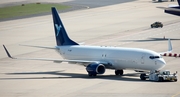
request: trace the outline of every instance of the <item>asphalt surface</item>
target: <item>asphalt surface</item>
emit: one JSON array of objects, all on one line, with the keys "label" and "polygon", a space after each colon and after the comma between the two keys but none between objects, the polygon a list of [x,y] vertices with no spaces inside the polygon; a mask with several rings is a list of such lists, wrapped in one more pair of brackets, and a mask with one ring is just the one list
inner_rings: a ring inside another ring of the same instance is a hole
[{"label": "asphalt surface", "polygon": [[[1,7],[15,6],[23,4],[36,3],[38,2],[43,3],[54,3],[58,4],[57,3],[65,5],[71,6],[71,8],[63,10],[60,10],[59,13],[70,12],[68,11],[82,10],[87,9],[100,7],[113,5],[118,4],[129,2],[135,1],[133,0],[110,0],[112,1],[106,0],[92,0],[94,1],[90,0],[92,1],[86,0],[65,0],[59,1],[53,0],[55,1],[38,0],[39,1],[33,0],[17,0],[13,1],[9,0],[11,1],[1,1],[0,6]],[[32,14],[34,15],[21,16],[9,18],[4,19],[0,19],[0,21],[4,21],[16,19],[28,18],[33,17],[40,16],[49,15],[52,13],[50,12],[46,12],[48,13]]]},{"label": "asphalt surface", "polygon": [[94,8],[99,7],[108,6],[117,4],[131,2],[136,0],[110,0],[112,1],[106,0],[90,0],[92,1],[86,0],[60,0],[62,1],[56,0],[50,0],[52,1],[44,0],[37,0],[39,1],[35,0],[29,0],[31,1],[27,0],[10,0],[6,1],[2,0],[1,1],[0,7],[12,6],[21,4],[32,3],[40,2],[45,3],[62,3],[71,5],[80,6],[86,6],[90,8]]},{"label": "asphalt surface", "polygon": [[[110,97],[120,97],[118,96],[128,97],[180,97],[180,82],[163,82],[141,81],[139,78],[139,74],[131,70],[125,70],[124,76],[114,76],[114,70],[106,70],[105,74],[92,78],[87,76],[87,73],[85,67],[77,65],[64,63],[59,64],[51,62],[39,61],[13,60],[8,58],[2,46],[0,49],[0,97],[30,97],[34,96],[41,97]],[[149,49],[159,52],[167,51],[167,38],[172,38],[173,53],[180,53],[180,32],[180,22],[179,17],[163,13],[163,9],[157,9],[158,6],[166,7],[170,2],[156,3],[146,0],[139,0],[137,1],[115,4],[111,4],[108,6],[104,6],[81,10],[79,10],[62,13],[60,15],[68,34],[71,38],[79,43],[83,42],[87,45],[117,46],[120,47],[131,47]],[[59,54],[53,50],[19,46],[19,44],[23,44],[47,46],[55,46],[54,31],[52,24],[52,15],[46,15],[44,16],[40,16],[29,18],[25,18],[0,22],[0,44],[5,44],[9,51],[14,57],[43,58],[62,58]],[[163,70],[170,70],[172,73],[176,71],[180,72],[179,58],[163,57],[167,63]],[[163,28],[150,29],[150,24],[156,21],[160,21],[164,24]],[[73,1],[71,0],[65,0],[60,3]],[[60,2],[55,0],[51,2]],[[22,0],[17,1],[21,2]],[[2,3],[7,2],[3,1]]]}]

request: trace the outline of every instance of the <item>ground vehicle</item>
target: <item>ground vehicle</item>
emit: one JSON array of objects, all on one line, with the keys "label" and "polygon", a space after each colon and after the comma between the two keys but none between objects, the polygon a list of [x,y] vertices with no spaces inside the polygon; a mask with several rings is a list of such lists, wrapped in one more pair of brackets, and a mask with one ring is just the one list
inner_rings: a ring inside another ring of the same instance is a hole
[{"label": "ground vehicle", "polygon": [[161,22],[153,22],[155,23],[151,24],[151,28],[156,28],[161,27],[162,29],[163,25]]},{"label": "ground vehicle", "polygon": [[154,81],[160,81],[158,82],[167,81],[175,81],[176,83],[177,79],[177,72],[172,74],[170,74],[170,71],[166,70],[164,71],[151,71],[149,75],[147,77],[144,73],[144,76],[142,73],[141,77],[141,80],[146,80],[146,78],[149,78],[149,80]]}]

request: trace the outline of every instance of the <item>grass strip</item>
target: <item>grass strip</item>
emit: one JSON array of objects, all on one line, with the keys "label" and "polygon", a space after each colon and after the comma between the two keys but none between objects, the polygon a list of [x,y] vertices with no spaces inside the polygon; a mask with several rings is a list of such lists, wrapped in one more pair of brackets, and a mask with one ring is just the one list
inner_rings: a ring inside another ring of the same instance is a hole
[{"label": "grass strip", "polygon": [[70,7],[70,6],[58,4],[46,4],[36,3],[33,3],[29,4],[24,4],[16,6],[13,6],[0,8],[0,19],[12,18],[14,17],[25,16],[39,14],[49,12],[51,11],[51,7],[56,7],[57,10],[64,10],[72,7]]}]

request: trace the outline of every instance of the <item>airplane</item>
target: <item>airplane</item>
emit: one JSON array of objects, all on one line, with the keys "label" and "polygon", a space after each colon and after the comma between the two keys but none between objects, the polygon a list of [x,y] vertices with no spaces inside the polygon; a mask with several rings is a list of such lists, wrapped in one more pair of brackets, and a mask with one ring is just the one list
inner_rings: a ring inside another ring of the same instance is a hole
[{"label": "airplane", "polygon": [[164,12],[170,14],[180,16],[180,0],[177,0],[178,4],[179,5],[171,5],[167,8],[165,8]]},{"label": "airplane", "polygon": [[64,59],[57,59],[37,58],[20,58],[12,57],[7,49],[4,44],[3,46],[8,57],[12,59],[30,60],[34,60],[51,61],[58,63],[65,62],[76,64],[79,64],[86,67],[86,70],[89,76],[97,76],[97,74],[104,74],[106,70],[106,69],[110,69],[115,70],[115,75],[123,75],[124,71],[123,70],[127,69],[134,70],[139,72],[143,71],[143,73],[141,73],[140,78],[143,81],[146,75],[144,72],[145,71],[159,70],[164,67],[166,63],[164,59],[163,59],[161,55],[172,51],[172,47],[170,39],[169,38],[168,45],[168,51],[163,53],[158,53],[154,51],[146,49],[136,48],[117,47],[99,46],[95,46],[81,45],[69,38],[69,37],[61,20],[57,11],[55,7],[51,7],[52,13],[52,15],[54,27],[56,42],[57,45],[54,47],[33,46],[30,47],[46,48],[47,49],[53,49],[57,51],[63,58]]}]

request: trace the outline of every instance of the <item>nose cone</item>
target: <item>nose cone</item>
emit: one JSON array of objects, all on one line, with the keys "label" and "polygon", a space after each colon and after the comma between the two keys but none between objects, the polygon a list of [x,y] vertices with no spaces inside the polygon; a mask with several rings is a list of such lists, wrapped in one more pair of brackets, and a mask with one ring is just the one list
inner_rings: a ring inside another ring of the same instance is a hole
[{"label": "nose cone", "polygon": [[166,63],[164,59],[160,59],[156,61],[156,66],[157,64],[158,69],[160,69],[164,67]]}]

